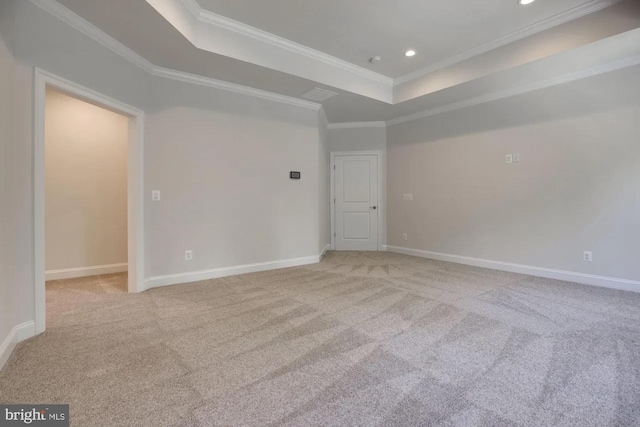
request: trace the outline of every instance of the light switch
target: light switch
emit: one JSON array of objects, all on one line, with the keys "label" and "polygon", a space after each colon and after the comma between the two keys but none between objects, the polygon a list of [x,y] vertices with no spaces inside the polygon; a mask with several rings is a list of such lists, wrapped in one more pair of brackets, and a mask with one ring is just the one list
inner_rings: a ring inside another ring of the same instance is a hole
[{"label": "light switch", "polygon": [[404,194],[404,196],[403,197],[405,201],[409,201],[413,200],[413,194]]},{"label": "light switch", "polygon": [[152,200],[155,201],[160,201],[161,197],[160,192],[161,191],[156,190],[152,191]]}]

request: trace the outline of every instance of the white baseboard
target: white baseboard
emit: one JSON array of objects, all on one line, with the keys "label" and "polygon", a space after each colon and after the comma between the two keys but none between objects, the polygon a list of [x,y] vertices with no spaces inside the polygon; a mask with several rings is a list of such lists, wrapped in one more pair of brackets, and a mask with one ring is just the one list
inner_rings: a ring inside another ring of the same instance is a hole
[{"label": "white baseboard", "polygon": [[200,271],[152,277],[145,279],[145,289],[188,283],[219,278],[264,271],[314,264],[320,262],[321,255],[261,263],[251,264],[229,267]]},{"label": "white baseboard", "polygon": [[328,251],[331,250],[331,245],[329,244],[327,244],[321,253],[319,257],[320,260],[322,260]]},{"label": "white baseboard", "polygon": [[115,264],[96,266],[83,267],[55,270],[50,270],[45,272],[46,281],[53,280],[70,279],[75,278],[86,277],[95,275],[108,274],[127,272],[128,270],[128,263],[122,263],[120,264]]},{"label": "white baseboard", "polygon": [[553,279],[578,283],[588,285],[627,291],[640,292],[640,281],[624,279],[551,269],[475,258],[420,250],[400,247],[388,246],[383,246],[383,250],[396,253],[437,260],[485,268]]},{"label": "white baseboard", "polygon": [[35,336],[35,324],[33,320],[14,327],[0,345],[0,370],[4,367],[15,347],[18,343]]}]

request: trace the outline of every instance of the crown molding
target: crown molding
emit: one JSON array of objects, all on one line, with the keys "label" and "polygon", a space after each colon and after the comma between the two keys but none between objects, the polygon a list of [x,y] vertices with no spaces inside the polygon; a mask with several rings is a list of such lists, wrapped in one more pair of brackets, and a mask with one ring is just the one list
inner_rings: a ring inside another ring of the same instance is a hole
[{"label": "crown molding", "polygon": [[388,85],[392,88],[488,52],[495,49],[564,24],[612,6],[623,0],[594,0],[543,20],[481,45],[421,69],[397,78],[391,78],[362,67],[276,35],[215,13],[201,7],[197,0],[179,0],[195,18],[201,21],[290,51],[371,80]]},{"label": "crown molding", "polygon": [[636,55],[627,58],[570,73],[541,81],[504,90],[490,93],[477,97],[449,104],[436,108],[408,115],[398,117],[387,121],[386,125],[391,126],[421,119],[444,113],[482,104],[523,94],[534,91],[556,86],[591,77],[619,70],[633,66],[640,65],[640,55]]},{"label": "crown molding", "polygon": [[213,88],[262,99],[317,111],[321,108],[321,104],[241,85],[203,76],[199,76],[176,70],[159,67],[144,58],[92,24],[54,0],[30,0],[31,2],[118,55],[152,75],[165,78]]},{"label": "crown molding", "polygon": [[538,22],[476,47],[443,60],[424,68],[394,79],[394,86],[398,86],[416,79],[446,68],[456,64],[483,54],[495,49],[502,47],[520,40],[594,13],[621,2],[623,0],[592,0],[592,1],[564,12]]},{"label": "crown molding", "polygon": [[155,76],[217,89],[271,101],[288,104],[294,106],[317,111],[321,108],[321,104],[316,103],[275,93],[249,87],[220,80],[161,67],[155,67],[151,74]]},{"label": "crown molding", "polygon": [[286,50],[326,64],[369,80],[384,84],[392,88],[394,83],[394,79],[317,50],[308,47],[276,35],[215,13],[202,8],[196,0],[180,0],[190,13],[202,22],[212,25],[220,27],[233,32]]},{"label": "crown molding", "polygon": [[29,0],[34,4],[95,41],[147,72],[151,72],[155,68],[153,64],[141,56],[95,26],[56,1],[54,0]]},{"label": "crown molding", "polygon": [[385,128],[387,125],[387,123],[383,121],[371,121],[367,122],[353,122],[337,123],[333,123],[329,124],[329,130],[348,129],[371,128]]},{"label": "crown molding", "polygon": [[[143,70],[154,76],[190,83],[307,109],[325,112],[321,104],[233,83],[156,66],[106,33],[54,0],[29,0],[29,1],[128,61]],[[545,88],[640,64],[640,56],[634,56],[629,58],[564,75],[543,81],[504,90],[449,104],[436,108],[399,117],[383,122],[368,122],[334,123],[327,126],[331,129],[381,128],[428,117]],[[587,4],[524,29],[499,40],[503,45],[572,20],[603,9],[617,3],[622,0],[595,0]],[[193,10],[202,10],[196,0],[180,0],[193,14]],[[500,46],[496,45],[483,51],[477,50],[466,58],[458,59],[457,62],[474,56]],[[485,50],[487,44],[480,47]]]}]

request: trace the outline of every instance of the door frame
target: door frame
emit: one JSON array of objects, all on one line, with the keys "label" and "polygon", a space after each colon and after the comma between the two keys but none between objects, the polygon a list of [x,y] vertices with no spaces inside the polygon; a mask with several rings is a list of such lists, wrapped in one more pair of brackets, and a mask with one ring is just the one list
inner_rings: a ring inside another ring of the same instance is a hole
[{"label": "door frame", "polygon": [[371,155],[377,156],[378,174],[378,232],[378,251],[383,251],[384,245],[382,239],[385,226],[385,203],[382,197],[383,193],[383,171],[382,167],[383,159],[383,152],[379,150],[370,150],[366,151],[334,151],[330,152],[330,193],[331,219],[331,249],[335,251],[336,245],[336,224],[335,215],[336,211],[335,194],[335,171],[336,157]]},{"label": "door frame", "polygon": [[144,223],[143,208],[144,204],[143,187],[143,167],[144,123],[145,115],[143,111],[73,82],[36,67],[34,71],[34,91],[33,178],[34,216],[33,220],[34,258],[35,333],[40,334],[46,330],[45,247],[45,124],[46,88],[51,87],[62,91],[74,97],[122,114],[129,117],[129,137],[127,157],[127,203],[128,245],[128,292],[135,293],[144,291]]}]

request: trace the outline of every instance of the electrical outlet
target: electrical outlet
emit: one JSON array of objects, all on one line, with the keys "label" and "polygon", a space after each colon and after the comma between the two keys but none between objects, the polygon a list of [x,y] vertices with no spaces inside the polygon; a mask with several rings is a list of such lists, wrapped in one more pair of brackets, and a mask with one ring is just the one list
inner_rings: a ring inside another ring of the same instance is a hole
[{"label": "electrical outlet", "polygon": [[185,260],[187,260],[188,261],[193,259],[193,251],[191,250],[186,250],[185,253]]},{"label": "electrical outlet", "polygon": [[404,194],[403,197],[404,200],[407,201],[412,201],[413,199],[413,194]]},{"label": "electrical outlet", "polygon": [[513,155],[511,154],[507,154],[505,157],[505,159],[506,163],[510,164],[513,163]]},{"label": "electrical outlet", "polygon": [[584,251],[583,256],[583,260],[586,262],[593,262],[593,253],[589,251]]},{"label": "electrical outlet", "polygon": [[407,241],[408,240],[408,236],[407,233],[403,233],[403,240]]},{"label": "electrical outlet", "polygon": [[161,196],[160,191],[156,190],[155,190],[153,191],[152,192],[152,200],[155,201],[159,201],[161,200]]}]

